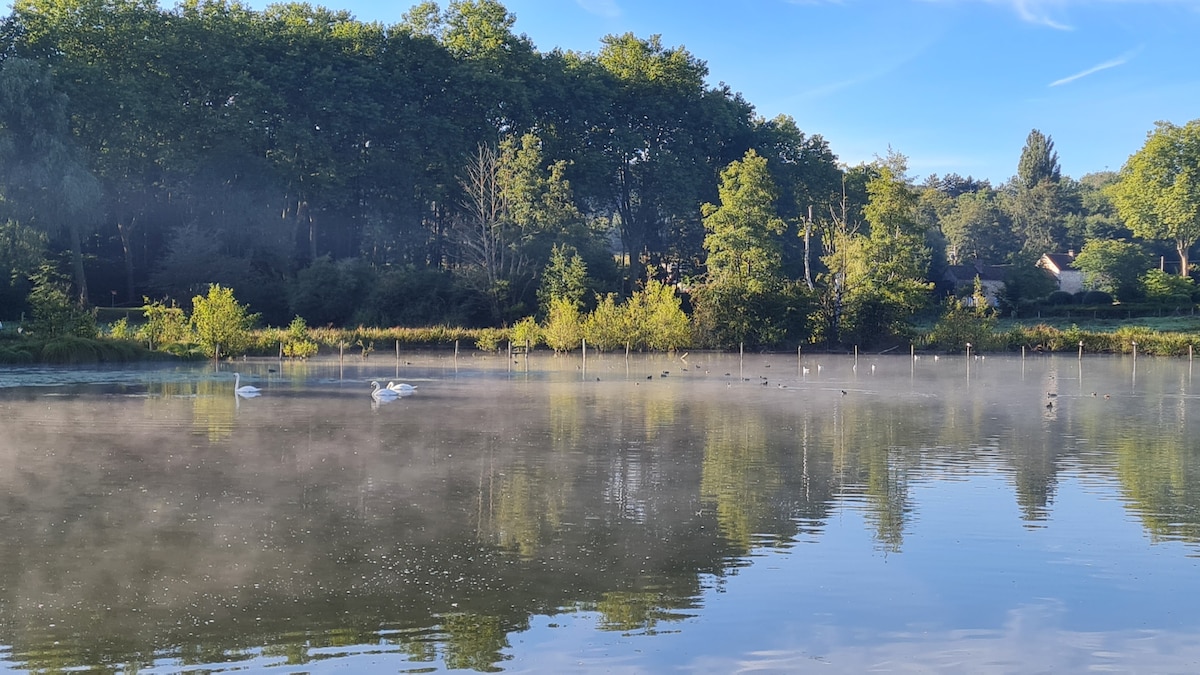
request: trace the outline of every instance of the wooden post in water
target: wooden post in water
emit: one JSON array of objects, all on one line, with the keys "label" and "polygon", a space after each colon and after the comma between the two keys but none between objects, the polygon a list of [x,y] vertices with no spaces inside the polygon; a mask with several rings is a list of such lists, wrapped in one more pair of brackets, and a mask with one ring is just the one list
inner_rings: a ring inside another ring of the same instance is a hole
[{"label": "wooden post in water", "polygon": [[395,343],[395,356],[397,364],[398,365],[400,361],[400,342],[398,338]]},{"label": "wooden post in water", "polygon": [[1132,340],[1131,342],[1132,350],[1132,354],[1135,361],[1137,357],[1137,344],[1136,340]]},{"label": "wooden post in water", "polygon": [[1081,339],[1078,344],[1078,357],[1081,361],[1083,353],[1084,343]]},{"label": "wooden post in water", "polygon": [[586,342],[586,338],[581,338],[582,360],[582,374],[585,380],[586,378],[586,363],[587,353]]},{"label": "wooden post in water", "polygon": [[858,363],[858,358],[859,348],[857,344],[856,344],[854,348],[854,364],[855,368],[857,367]]}]

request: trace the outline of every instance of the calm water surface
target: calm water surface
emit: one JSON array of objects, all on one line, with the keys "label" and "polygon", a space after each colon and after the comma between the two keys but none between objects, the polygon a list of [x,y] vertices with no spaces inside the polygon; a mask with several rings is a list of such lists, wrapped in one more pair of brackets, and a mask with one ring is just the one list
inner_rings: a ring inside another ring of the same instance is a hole
[{"label": "calm water surface", "polygon": [[[0,368],[0,671],[47,673],[419,673],[458,670],[522,672],[1079,672],[1194,672],[1200,669],[1200,435],[1200,400],[1188,360],[1051,357],[946,357],[746,356],[523,358],[407,354],[403,360],[238,363],[242,379],[263,389],[259,398],[236,398],[231,364],[110,369]],[[419,386],[415,395],[374,405],[369,380],[403,380]]]}]

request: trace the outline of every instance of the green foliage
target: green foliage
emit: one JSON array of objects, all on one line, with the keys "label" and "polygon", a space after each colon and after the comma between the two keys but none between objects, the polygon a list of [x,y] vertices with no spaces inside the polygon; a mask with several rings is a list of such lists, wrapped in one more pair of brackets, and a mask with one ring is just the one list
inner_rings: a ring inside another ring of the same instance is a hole
[{"label": "green foliage", "polygon": [[511,340],[513,345],[525,347],[532,349],[536,347],[542,340],[542,330],[533,317],[525,317],[516,323],[511,329]]},{"label": "green foliage", "polygon": [[1033,129],[1029,134],[1018,164],[1018,185],[1022,188],[1031,189],[1043,181],[1055,183],[1059,182],[1062,176],[1057,154],[1054,150],[1054,144],[1050,137],[1043,134],[1037,129]]},{"label": "green foliage", "polygon": [[1106,192],[1112,199],[1120,215],[1137,236],[1148,239],[1168,240],[1174,243],[1181,262],[1180,276],[1189,274],[1189,249],[1200,237],[1200,171],[1196,167],[1200,166],[1200,118],[1181,127],[1167,122],[1158,122],[1142,149],[1130,157],[1121,170],[1119,181],[1107,188]]},{"label": "green foliage", "polygon": [[32,352],[28,349],[20,347],[0,347],[0,364],[13,365],[21,365],[33,363],[35,360]]},{"label": "green foliage", "polygon": [[601,351],[610,351],[627,344],[625,329],[624,311],[622,306],[617,304],[614,294],[608,294],[598,302],[596,308],[584,319],[582,328],[584,337],[592,347]]},{"label": "green foliage", "polygon": [[55,338],[65,336],[73,336],[85,338],[94,338],[98,333],[94,315],[71,298],[65,278],[50,266],[43,264],[32,277],[33,287],[28,299],[32,312],[31,332],[36,336],[46,338]]},{"label": "green foliage", "polygon": [[927,337],[929,345],[947,352],[962,351],[969,342],[975,351],[986,351],[1000,349],[1005,346],[1005,340],[996,334],[996,321],[993,317],[982,315],[977,307],[971,307],[956,298],[948,298],[943,314]]},{"label": "green foliage", "polygon": [[1108,293],[1096,290],[1089,290],[1083,294],[1079,303],[1086,305],[1112,305],[1115,299]]},{"label": "green foliage", "polygon": [[587,267],[577,250],[572,246],[566,245],[560,246],[556,244],[552,249],[550,260],[543,272],[538,294],[539,305],[544,314],[549,314],[554,299],[565,299],[581,309],[584,295],[587,289]]},{"label": "green foliage", "polygon": [[496,328],[485,328],[478,331],[474,343],[477,349],[487,352],[498,352],[508,335],[508,331]]},{"label": "green foliage", "polygon": [[206,296],[194,296],[193,301],[193,310],[190,321],[198,342],[205,355],[211,357],[223,355],[233,356],[242,355],[250,344],[250,330],[258,316],[249,313],[247,308],[236,301],[232,290],[213,283]]},{"label": "green foliage", "polygon": [[651,279],[644,289],[635,294],[627,304],[630,315],[629,323],[643,327],[639,332],[643,337],[643,345],[649,349],[659,351],[671,351],[691,344],[691,328],[687,317],[681,307],[681,301],[674,288]]},{"label": "green foliage", "polygon": [[136,332],[129,326],[127,318],[123,317],[109,325],[108,330],[108,337],[115,340],[134,341],[137,339]]},{"label": "green foliage", "polygon": [[1047,296],[1046,295],[1045,303],[1049,305],[1068,305],[1076,303],[1074,295],[1066,291],[1054,291]]},{"label": "green foliage", "polygon": [[350,321],[356,308],[361,306],[371,280],[371,272],[366,266],[355,260],[332,261],[327,255],[314,261],[307,267],[298,272],[292,288],[290,307],[294,313],[315,325],[346,326]]},{"label": "green foliage", "polygon": [[546,345],[556,352],[565,352],[570,351],[580,346],[583,333],[582,321],[578,307],[567,297],[556,297],[551,300],[547,319],[541,330],[541,336]]},{"label": "green foliage", "polygon": [[146,342],[149,349],[165,349],[170,345],[186,344],[192,342],[193,336],[186,314],[173,300],[169,307],[161,301],[152,301],[147,297],[143,297],[143,311],[145,322],[136,333],[138,340]]},{"label": "green foliage", "polygon": [[1044,298],[1057,289],[1057,283],[1054,278],[1043,269],[1037,266],[1032,258],[1018,256],[1006,274],[1004,287],[1001,292],[1000,303],[1004,311],[1010,311],[1021,303]]},{"label": "green foliage", "polygon": [[756,294],[775,287],[780,283],[782,258],[778,238],[785,230],[785,224],[773,207],[778,192],[768,171],[766,158],[760,156],[753,150],[748,150],[742,160],[730,163],[721,173],[719,188],[720,206],[705,204],[701,207],[706,234],[703,245],[707,253],[707,284],[711,286],[745,288],[747,292]]},{"label": "green foliage", "polygon": [[283,337],[282,350],[284,356],[294,358],[307,358],[315,355],[318,351],[318,344],[309,338],[308,326],[302,317],[296,316],[289,325]]},{"label": "green foliage", "polygon": [[1075,267],[1083,272],[1086,284],[1112,294],[1118,301],[1127,302],[1135,300],[1142,294],[1139,279],[1150,264],[1150,259],[1141,246],[1132,242],[1109,240],[1093,240],[1086,243],[1072,263]]},{"label": "green foliage", "polygon": [[1183,277],[1169,274],[1161,270],[1153,269],[1144,273],[1139,280],[1144,294],[1147,301],[1168,304],[1184,305],[1192,304],[1197,290],[1194,280],[1190,277]]}]

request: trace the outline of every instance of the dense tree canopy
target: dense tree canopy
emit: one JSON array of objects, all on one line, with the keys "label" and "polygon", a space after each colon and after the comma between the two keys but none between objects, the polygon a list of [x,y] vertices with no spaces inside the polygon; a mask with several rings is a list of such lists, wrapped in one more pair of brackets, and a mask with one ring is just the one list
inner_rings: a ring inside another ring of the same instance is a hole
[{"label": "dense tree canopy", "polygon": [[1200,120],[1194,120],[1182,127],[1166,122],[1159,122],[1142,149],[1130,158],[1120,172],[1120,179],[1108,190],[1120,214],[1138,236],[1150,239],[1164,239],[1174,243],[1180,260],[1180,274],[1186,276],[1189,272],[1189,250],[1200,237]]},{"label": "dense tree canopy", "polygon": [[871,165],[841,166],[824,138],[784,115],[766,119],[728,85],[710,85],[705,60],[656,36],[605,35],[594,52],[541,51],[515,28],[517,18],[496,0],[416,4],[396,26],[357,22],[349,13],[303,3],[280,3],[258,12],[231,0],[184,0],[168,10],[153,0],[16,0],[0,32],[0,318],[26,313],[34,273],[47,263],[69,273],[81,304],[141,304],[144,296],[189,304],[214,284],[230,289],[266,322],[282,326],[299,314],[309,325],[375,323],[499,326],[550,311],[553,298],[600,311],[647,293],[675,293],[713,344],[890,339],[902,320],[930,304],[930,288],[952,264],[1010,264],[1032,275],[1032,259],[1100,240],[1131,238],[1156,257],[1168,240],[1184,263],[1199,234],[1196,122],[1180,127],[1164,123],[1118,176],[1095,175],[1076,181],[1062,175],[1051,137],[1034,129],[1021,152],[1014,179],[1002,186],[954,174],[913,183],[895,153]]}]

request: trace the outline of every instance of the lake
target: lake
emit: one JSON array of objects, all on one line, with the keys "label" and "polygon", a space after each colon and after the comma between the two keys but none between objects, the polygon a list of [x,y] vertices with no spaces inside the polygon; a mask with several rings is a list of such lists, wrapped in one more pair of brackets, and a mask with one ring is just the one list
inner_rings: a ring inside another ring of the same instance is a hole
[{"label": "lake", "polygon": [[[0,672],[178,673],[683,672],[1195,672],[1200,666],[1200,604],[1192,594],[1200,569],[1200,403],[1189,359],[1053,356],[715,355],[458,355],[438,352],[299,362],[260,361],[115,368],[0,368]],[[370,395],[370,380],[411,382],[415,394],[377,403]],[[233,371],[263,392],[253,399],[235,396]]]}]

